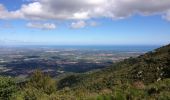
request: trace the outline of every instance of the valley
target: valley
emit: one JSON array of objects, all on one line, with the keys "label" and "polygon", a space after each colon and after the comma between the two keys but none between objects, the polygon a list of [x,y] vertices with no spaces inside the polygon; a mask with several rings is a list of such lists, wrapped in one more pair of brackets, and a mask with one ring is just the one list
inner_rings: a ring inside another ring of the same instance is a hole
[{"label": "valley", "polygon": [[75,47],[37,47],[31,46],[33,47],[1,47],[0,50],[0,75],[14,76],[21,77],[26,77],[30,74],[35,70],[38,69],[44,72],[49,74],[54,77],[60,74],[67,73],[80,73],[89,71],[97,69],[105,68],[105,67],[115,63],[121,61],[130,57],[136,57],[155,47],[149,47],[145,50],[141,49],[138,47],[134,47],[130,50],[126,47],[127,48],[118,47],[121,49],[115,49],[115,47],[96,47],[92,48],[88,47],[79,47],[81,46]]}]

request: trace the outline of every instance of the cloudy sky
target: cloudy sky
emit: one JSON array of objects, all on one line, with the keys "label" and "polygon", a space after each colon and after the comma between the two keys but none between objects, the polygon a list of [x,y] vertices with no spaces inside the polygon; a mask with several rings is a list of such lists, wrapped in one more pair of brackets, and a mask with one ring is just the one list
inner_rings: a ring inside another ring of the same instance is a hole
[{"label": "cloudy sky", "polygon": [[11,45],[16,44],[39,44],[62,45],[159,45],[166,44],[170,43],[170,0],[0,0],[0,44],[7,44]]}]

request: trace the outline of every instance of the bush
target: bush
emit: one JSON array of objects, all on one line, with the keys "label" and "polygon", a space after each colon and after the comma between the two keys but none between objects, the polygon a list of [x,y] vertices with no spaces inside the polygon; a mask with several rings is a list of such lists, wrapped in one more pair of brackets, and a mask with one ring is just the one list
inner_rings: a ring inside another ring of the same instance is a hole
[{"label": "bush", "polygon": [[17,86],[15,81],[14,80],[14,79],[7,77],[1,77],[0,75],[0,100],[2,99],[3,100],[9,100],[14,93],[17,92]]},{"label": "bush", "polygon": [[22,93],[23,98],[26,100],[49,100],[47,99],[51,96],[50,95],[56,92],[56,84],[55,80],[54,80],[48,75],[46,75],[40,71],[39,72],[38,70],[34,72],[30,78],[31,79],[27,82],[26,83],[24,87],[23,87],[21,91]]},{"label": "bush", "polygon": [[26,85],[26,87],[30,88],[31,87],[36,88],[34,89],[40,90],[49,95],[56,91],[56,84],[55,80],[52,79],[49,75],[45,75],[40,71],[35,71],[31,77],[30,80]]}]

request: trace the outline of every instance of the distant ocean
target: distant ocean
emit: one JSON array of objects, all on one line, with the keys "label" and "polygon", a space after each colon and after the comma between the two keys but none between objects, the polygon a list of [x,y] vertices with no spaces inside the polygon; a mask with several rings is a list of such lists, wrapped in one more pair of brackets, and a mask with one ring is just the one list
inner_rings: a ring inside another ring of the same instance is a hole
[{"label": "distant ocean", "polygon": [[160,46],[156,45],[139,45],[141,46],[134,45],[130,46],[132,45],[127,45],[129,46],[125,45],[126,46],[120,45],[121,46],[117,45],[116,46],[114,45],[90,45],[91,46],[83,45],[75,45],[77,46],[73,45],[27,45],[27,46],[25,45],[23,46],[12,46],[12,47],[27,48],[38,48],[51,49],[49,48],[54,49],[71,49],[86,50],[107,50],[123,52],[146,52],[151,51],[157,48],[161,47],[161,44]]},{"label": "distant ocean", "polygon": [[142,52],[151,51],[161,46],[54,46],[54,48],[69,49],[79,49],[94,50],[104,50],[119,51],[141,51]]}]

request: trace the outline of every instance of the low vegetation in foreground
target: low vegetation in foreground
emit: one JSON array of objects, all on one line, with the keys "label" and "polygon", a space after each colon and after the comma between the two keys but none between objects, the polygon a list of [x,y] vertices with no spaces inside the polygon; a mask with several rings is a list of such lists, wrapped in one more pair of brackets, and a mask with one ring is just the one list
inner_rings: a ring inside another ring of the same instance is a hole
[{"label": "low vegetation in foreground", "polygon": [[99,70],[100,71],[89,72],[81,74],[71,74],[59,79],[53,79],[49,76],[39,71],[35,71],[30,77],[30,78],[24,81],[20,81],[19,79],[7,77],[0,77],[0,100],[156,100],[170,100],[170,45],[168,45],[155,50],[145,54],[136,58],[131,58],[115,64],[105,69]]}]

